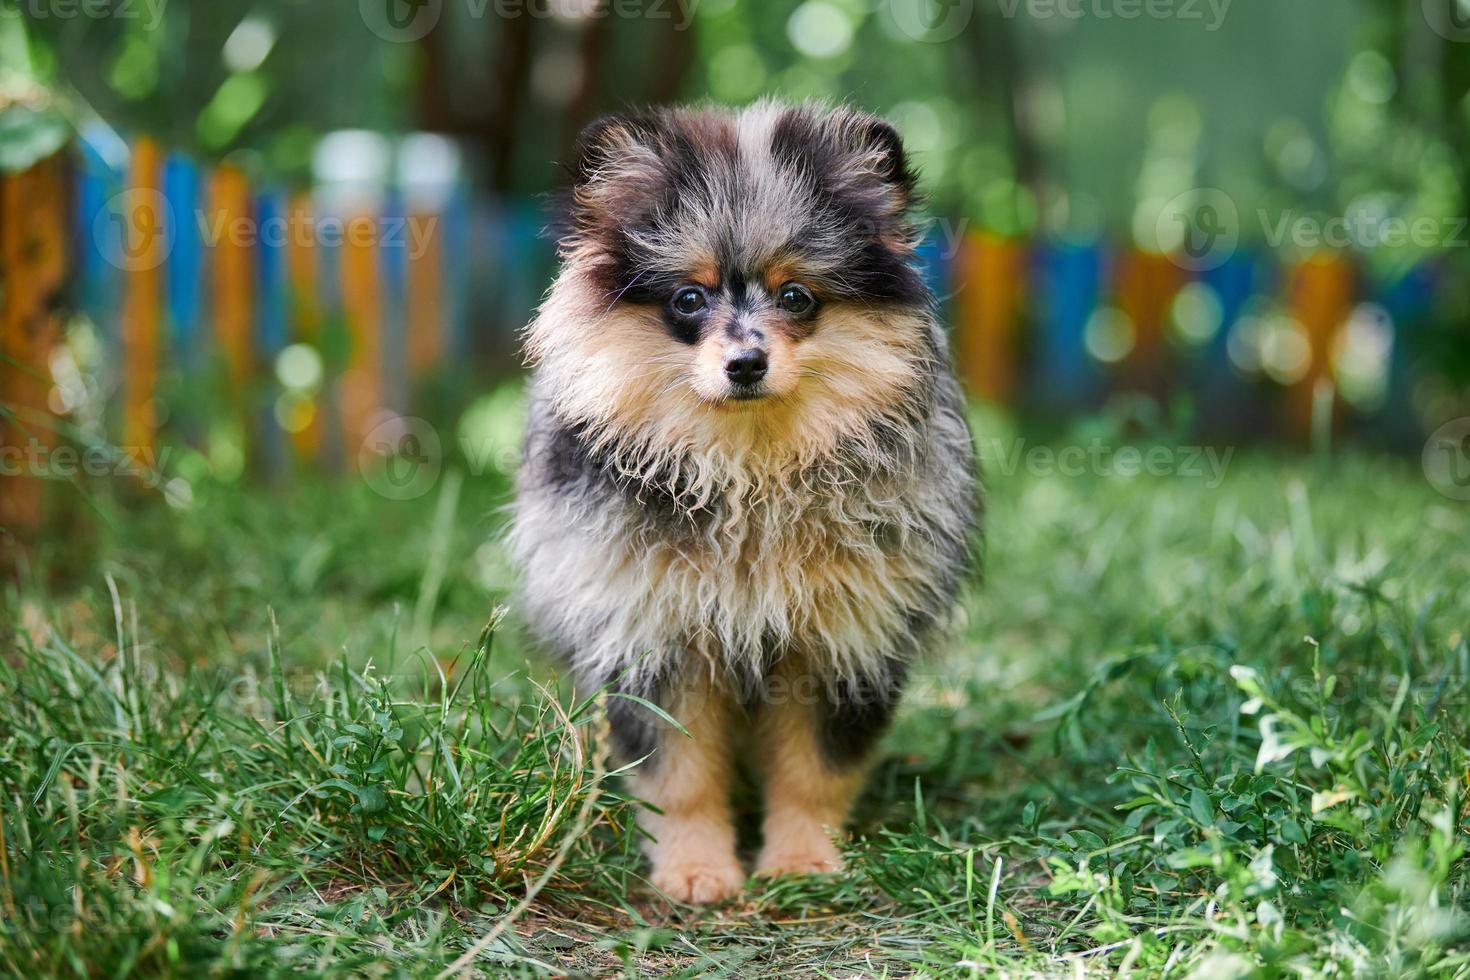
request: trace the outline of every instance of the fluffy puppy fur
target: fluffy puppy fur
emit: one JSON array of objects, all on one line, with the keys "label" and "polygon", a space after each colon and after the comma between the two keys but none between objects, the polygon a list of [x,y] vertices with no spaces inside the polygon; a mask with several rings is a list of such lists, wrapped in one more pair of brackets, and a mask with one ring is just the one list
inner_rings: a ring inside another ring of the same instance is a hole
[{"label": "fluffy puppy fur", "polygon": [[675,729],[629,697],[609,701],[615,747],[637,766],[634,791],[657,808],[644,815],[655,884],[677,900],[709,903],[743,887],[729,800],[738,744],[752,744],[765,789],[764,843],[757,870],[771,874],[832,870],[840,863],[833,839],[861,782],[862,761],[892,712],[910,663],[947,619],[968,566],[977,495],[972,446],[945,339],[913,257],[913,176],[896,132],[882,120],[851,109],[761,103],[742,110],[696,109],[600,119],[582,136],[560,274],[524,339],[532,366],[531,417],[511,536],[524,581],[522,606],[535,633],[567,659],[582,682],[651,700],[681,724]]}]

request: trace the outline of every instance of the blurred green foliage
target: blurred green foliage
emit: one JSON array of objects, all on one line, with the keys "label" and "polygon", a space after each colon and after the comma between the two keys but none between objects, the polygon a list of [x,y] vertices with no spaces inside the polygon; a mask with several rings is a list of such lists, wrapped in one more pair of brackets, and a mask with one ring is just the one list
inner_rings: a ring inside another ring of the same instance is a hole
[{"label": "blurred green foliage", "polygon": [[336,127],[401,128],[411,123],[407,109],[416,73],[414,49],[384,44],[362,28],[354,6],[292,0],[181,2],[174,0],[103,0],[79,3],[4,0],[8,21],[22,23],[29,34],[29,61],[34,74],[61,87],[80,116],[96,115],[118,127],[155,134],[170,145],[218,156],[244,148],[261,154],[267,169],[288,174],[305,169],[316,134]]},{"label": "blurred green foliage", "polygon": [[1149,241],[1160,202],[1194,186],[1219,186],[1248,212],[1300,209],[1332,216],[1358,211],[1436,217],[1463,212],[1470,44],[1442,37],[1416,0],[1312,0],[1291,4],[1178,3],[1144,7],[1121,0],[954,0],[587,0],[390,0],[332,4],[295,0],[0,0],[10,27],[24,25],[30,73],[60,84],[83,111],[214,157],[246,150],[270,173],[302,173],[316,134],[337,127],[458,131],[484,149],[483,176],[498,189],[538,193],[558,183],[546,160],[564,160],[579,126],[596,113],[647,102],[705,98],[738,103],[766,94],[851,100],[892,116],[922,165],[936,210],[1007,233],[1042,228],[1082,236],[1107,228]]}]

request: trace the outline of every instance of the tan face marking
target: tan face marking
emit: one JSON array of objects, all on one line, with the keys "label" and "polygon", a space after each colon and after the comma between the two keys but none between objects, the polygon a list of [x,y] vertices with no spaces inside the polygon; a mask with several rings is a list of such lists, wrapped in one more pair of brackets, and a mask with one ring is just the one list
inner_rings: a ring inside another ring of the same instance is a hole
[{"label": "tan face marking", "polygon": [[786,260],[781,260],[772,263],[768,266],[763,277],[763,282],[767,292],[774,298],[778,295],[781,287],[787,283],[800,278],[799,271],[795,264]]},{"label": "tan face marking", "polygon": [[715,260],[709,259],[696,265],[689,273],[688,281],[701,286],[713,292],[718,288],[720,280],[719,270]]}]

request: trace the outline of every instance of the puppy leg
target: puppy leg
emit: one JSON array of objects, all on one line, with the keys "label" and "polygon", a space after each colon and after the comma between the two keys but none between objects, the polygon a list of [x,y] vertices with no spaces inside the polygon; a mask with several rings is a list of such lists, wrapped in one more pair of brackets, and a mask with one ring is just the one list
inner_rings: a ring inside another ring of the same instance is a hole
[{"label": "puppy leg", "polygon": [[756,724],[765,780],[764,844],[757,863],[757,874],[817,873],[841,870],[841,858],[834,841],[864,780],[866,756],[887,724],[898,695],[898,684],[878,690],[874,685],[842,686],[830,691],[821,680],[806,675],[773,691]]},{"label": "puppy leg", "polygon": [[[628,744],[630,734],[653,751],[631,777],[634,794],[663,811],[643,810],[639,821],[653,839],[645,846],[652,862],[652,883],[677,901],[699,904],[717,902],[739,893],[747,877],[736,856],[736,836],[731,812],[730,793],[734,771],[731,753],[732,706],[728,698],[705,685],[664,699],[666,710],[688,730],[689,736],[669,727],[649,727],[640,733],[623,732],[618,740]],[[614,718],[614,732],[630,723],[622,709]],[[635,706],[642,714],[637,724],[649,726],[647,709]]]}]

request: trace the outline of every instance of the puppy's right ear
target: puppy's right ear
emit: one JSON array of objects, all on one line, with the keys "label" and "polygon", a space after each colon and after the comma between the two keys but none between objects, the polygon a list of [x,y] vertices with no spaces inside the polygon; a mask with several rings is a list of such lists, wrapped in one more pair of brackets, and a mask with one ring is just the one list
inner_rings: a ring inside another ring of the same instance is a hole
[{"label": "puppy's right ear", "polygon": [[634,225],[655,210],[666,182],[658,148],[665,133],[658,117],[636,113],[601,116],[584,129],[577,142],[575,162],[572,167],[571,235],[563,239],[563,246],[596,243],[611,247],[624,229]]},{"label": "puppy's right ear", "polygon": [[572,172],[574,186],[578,187],[613,174],[619,166],[646,155],[657,161],[653,148],[659,133],[658,121],[653,117],[641,114],[608,114],[595,119],[585,127],[578,138]]}]

